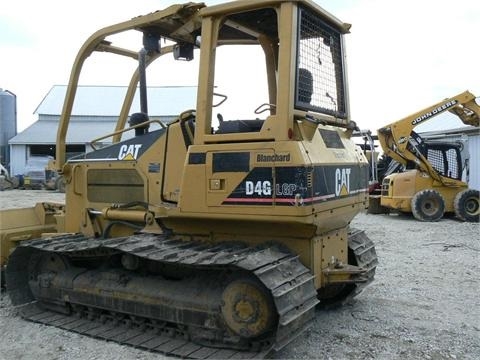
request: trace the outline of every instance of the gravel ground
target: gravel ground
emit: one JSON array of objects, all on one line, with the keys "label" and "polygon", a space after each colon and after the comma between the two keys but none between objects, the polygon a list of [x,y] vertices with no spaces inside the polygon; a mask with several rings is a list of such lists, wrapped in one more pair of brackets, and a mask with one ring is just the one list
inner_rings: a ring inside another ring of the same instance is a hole
[{"label": "gravel ground", "polygon": [[[422,223],[403,215],[369,215],[361,213],[355,218],[352,225],[365,230],[376,245],[379,262],[375,281],[351,303],[334,310],[318,310],[314,324],[310,330],[273,357],[281,359],[480,359],[480,229],[479,224],[464,223],[451,219],[444,219],[437,223]],[[26,322],[18,317],[7,296],[3,292],[0,304],[0,359],[83,359],[161,359],[161,356],[136,349],[93,339],[51,327]],[[0,191],[0,208],[31,206],[37,201],[63,201],[64,194],[45,191]]]}]

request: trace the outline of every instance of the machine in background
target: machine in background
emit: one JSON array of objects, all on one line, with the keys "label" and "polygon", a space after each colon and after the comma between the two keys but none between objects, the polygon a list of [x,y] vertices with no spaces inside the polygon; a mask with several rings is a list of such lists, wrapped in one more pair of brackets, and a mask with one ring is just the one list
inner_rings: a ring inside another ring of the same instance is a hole
[{"label": "machine in background", "polygon": [[480,107],[476,102],[475,97],[471,92],[466,91],[456,96],[451,97],[407,117],[378,129],[378,138],[385,154],[401,165],[405,170],[385,177],[382,183],[381,206],[403,212],[413,213],[414,217],[421,221],[439,221],[445,213],[454,213],[462,221],[478,222],[480,217],[479,196],[479,191],[475,189],[469,189],[467,183],[462,180],[463,164],[461,154],[461,144],[444,142],[425,141],[413,130],[417,125],[430,121],[443,112],[448,111],[458,116],[464,124],[479,127]]}]

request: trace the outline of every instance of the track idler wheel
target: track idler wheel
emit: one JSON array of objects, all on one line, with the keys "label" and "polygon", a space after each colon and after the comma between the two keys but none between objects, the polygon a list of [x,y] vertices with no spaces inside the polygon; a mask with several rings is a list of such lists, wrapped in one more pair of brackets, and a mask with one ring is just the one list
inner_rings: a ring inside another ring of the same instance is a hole
[{"label": "track idler wheel", "polygon": [[241,337],[250,339],[258,337],[274,329],[277,321],[277,316],[276,309],[270,294],[263,285],[250,279],[240,279],[232,282],[226,287],[222,295],[222,305],[221,310],[225,323],[232,332]]},{"label": "track idler wheel", "polygon": [[38,254],[34,257],[32,257],[31,267],[30,272],[35,278],[38,276],[44,276],[50,277],[56,274],[64,271],[70,267],[68,260],[59,254],[53,253],[47,253],[43,254]]}]

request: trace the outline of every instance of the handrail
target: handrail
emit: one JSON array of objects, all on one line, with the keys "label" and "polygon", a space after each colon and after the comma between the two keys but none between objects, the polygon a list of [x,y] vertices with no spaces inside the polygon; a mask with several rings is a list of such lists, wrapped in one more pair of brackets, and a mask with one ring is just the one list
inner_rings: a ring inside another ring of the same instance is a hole
[{"label": "handrail", "polygon": [[128,131],[139,127],[143,127],[148,124],[154,123],[158,123],[161,127],[165,129],[167,126],[160,120],[151,120],[144,122],[124,129],[115,131],[115,132],[108,134],[98,138],[92,140],[89,144],[92,148],[93,150],[97,150],[97,149],[94,144],[101,140],[121,134]]}]

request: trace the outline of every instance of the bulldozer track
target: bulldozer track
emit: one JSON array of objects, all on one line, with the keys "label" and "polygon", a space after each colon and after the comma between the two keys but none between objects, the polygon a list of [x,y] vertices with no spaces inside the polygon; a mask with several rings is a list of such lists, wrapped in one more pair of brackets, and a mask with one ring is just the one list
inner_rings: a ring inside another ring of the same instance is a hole
[{"label": "bulldozer track", "polygon": [[345,298],[343,302],[348,301],[363,291],[374,279],[376,268],[378,264],[378,259],[376,253],[374,244],[371,239],[367,236],[363,230],[351,229],[348,240],[349,248],[353,253],[356,261],[356,265],[364,269],[365,273],[361,275],[362,281],[357,282],[355,285],[355,289]]},{"label": "bulldozer track", "polygon": [[[108,239],[95,239],[76,234],[31,241],[20,245],[11,256],[10,265],[7,271],[7,283],[16,285],[8,288],[13,304],[25,304],[20,311],[21,315],[28,320],[65,329],[82,334],[173,356],[198,359],[215,358],[263,358],[273,351],[281,349],[309,327],[315,315],[315,307],[318,302],[312,275],[308,269],[301,264],[298,258],[277,245],[265,245],[257,248],[247,247],[239,243],[229,243],[210,245],[194,241],[186,241],[171,235],[138,234],[127,237]],[[118,253],[127,253],[139,258],[164,264],[174,264],[200,271],[206,268],[219,270],[228,268],[248,272],[261,282],[270,293],[276,308],[278,319],[276,331],[268,338],[250,344],[248,349],[240,349],[216,343],[211,346],[192,341],[194,335],[187,330],[173,326],[152,326],[147,320],[145,324],[133,323],[114,311],[103,312],[102,316],[93,316],[86,306],[74,305],[70,314],[59,313],[45,307],[32,296],[29,284],[28,264],[36,257],[46,253],[57,254],[68,257],[91,257],[108,256]]]},{"label": "bulldozer track", "polygon": [[350,281],[339,286],[334,284],[331,288],[327,283],[327,287],[318,289],[318,297],[320,300],[320,304],[319,308],[324,309],[330,309],[337,308],[352,300],[356,296],[362,292],[367,286],[373,282],[378,260],[376,253],[374,243],[368,237],[363,230],[350,228],[348,235],[348,263],[357,267],[361,270],[358,274],[353,275]]},{"label": "bulldozer track", "polygon": [[146,330],[139,328],[134,328],[111,321],[105,322],[79,318],[75,316],[61,314],[40,308],[36,303],[31,303],[22,307],[20,311],[23,318],[41,324],[53,326],[70,331],[95,338],[111,341],[149,351],[161,353],[165,355],[194,359],[248,359],[263,358],[267,355],[268,351],[252,352],[215,348],[198,345],[181,337],[173,337],[160,334],[153,330]]}]

